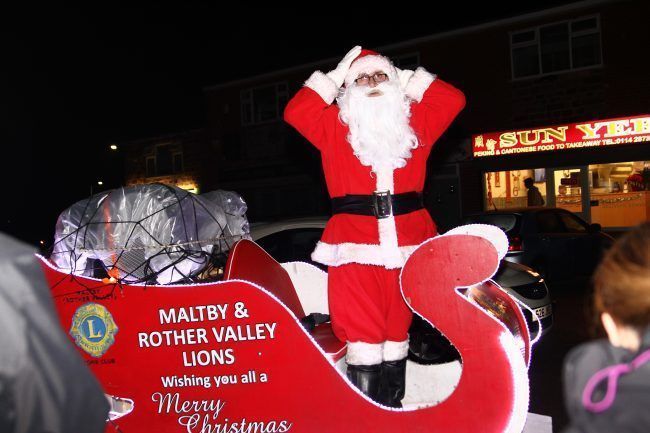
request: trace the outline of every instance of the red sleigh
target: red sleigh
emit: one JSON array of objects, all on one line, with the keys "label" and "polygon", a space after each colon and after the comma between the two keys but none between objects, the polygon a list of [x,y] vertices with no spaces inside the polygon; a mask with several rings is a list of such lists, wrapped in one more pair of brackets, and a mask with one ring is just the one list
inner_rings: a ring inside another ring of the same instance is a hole
[{"label": "red sleigh", "polygon": [[[444,395],[433,395],[433,401],[412,401],[409,405],[409,382],[423,395],[440,384],[421,379],[432,374],[422,366],[409,366],[404,410],[388,409],[371,401],[357,391],[343,375],[345,346],[334,337],[328,324],[318,325],[310,335],[297,320],[313,310],[324,294],[311,285],[304,289],[299,277],[310,272],[313,284],[321,271],[306,264],[280,265],[253,242],[242,240],[231,251],[222,282],[181,286],[154,286],[106,284],[99,280],[61,273],[46,260],[42,261],[62,323],[116,407],[106,430],[124,432],[304,432],[315,433],[370,432],[519,432],[524,428],[528,406],[527,364],[530,356],[530,340],[523,315],[514,300],[489,280],[498,267],[499,253],[491,242],[474,235],[457,234],[440,236],[426,241],[409,258],[400,276],[404,297],[414,310],[437,327],[455,345],[462,358],[462,372],[456,386]],[[458,287],[471,288],[461,296]],[[414,381],[413,374],[422,374]]]}]

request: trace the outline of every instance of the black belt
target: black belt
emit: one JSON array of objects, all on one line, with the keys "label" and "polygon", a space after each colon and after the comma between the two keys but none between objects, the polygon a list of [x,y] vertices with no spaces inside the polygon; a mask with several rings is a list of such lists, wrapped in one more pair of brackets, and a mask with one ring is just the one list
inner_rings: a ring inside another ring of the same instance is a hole
[{"label": "black belt", "polygon": [[400,215],[409,213],[424,208],[422,196],[422,192],[410,192],[398,194],[391,194],[388,191],[384,192],[376,192],[371,195],[348,195],[341,197],[334,197],[331,201],[333,214],[346,213],[359,215],[374,216],[379,219],[388,217],[391,215]]}]

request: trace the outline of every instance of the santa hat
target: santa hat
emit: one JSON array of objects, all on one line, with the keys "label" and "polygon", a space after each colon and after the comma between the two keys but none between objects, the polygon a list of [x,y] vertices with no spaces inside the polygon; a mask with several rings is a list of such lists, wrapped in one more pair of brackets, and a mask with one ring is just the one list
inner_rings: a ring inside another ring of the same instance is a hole
[{"label": "santa hat", "polygon": [[348,86],[361,74],[372,74],[378,71],[381,71],[387,74],[390,80],[397,80],[397,73],[395,68],[387,57],[381,55],[371,50],[363,49],[359,55],[353,62],[345,77],[345,85]]}]

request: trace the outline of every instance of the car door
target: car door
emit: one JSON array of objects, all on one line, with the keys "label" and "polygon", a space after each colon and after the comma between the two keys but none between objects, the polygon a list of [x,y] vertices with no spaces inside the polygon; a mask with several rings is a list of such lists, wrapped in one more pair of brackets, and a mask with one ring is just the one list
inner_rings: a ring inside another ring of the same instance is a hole
[{"label": "car door", "polygon": [[599,259],[600,247],[598,240],[597,234],[589,232],[588,224],[572,213],[558,209],[557,214],[569,235],[569,248],[573,258],[575,273],[581,276],[587,276],[591,274]]},{"label": "car door", "polygon": [[536,256],[531,259],[531,266],[546,275],[547,279],[557,280],[564,279],[571,277],[573,273],[572,269],[574,265],[570,247],[571,241],[571,235],[569,234],[554,210],[550,209],[540,211],[535,213],[536,231],[533,236],[537,238]]}]

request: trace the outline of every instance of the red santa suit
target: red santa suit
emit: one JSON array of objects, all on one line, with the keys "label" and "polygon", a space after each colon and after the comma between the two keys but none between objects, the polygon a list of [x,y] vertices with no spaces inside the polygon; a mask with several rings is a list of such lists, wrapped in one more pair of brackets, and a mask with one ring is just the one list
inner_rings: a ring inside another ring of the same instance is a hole
[{"label": "red santa suit", "polygon": [[[436,234],[436,225],[424,208],[409,213],[380,219],[373,216],[340,213],[333,216],[327,224],[321,239],[312,255],[312,259],[329,266],[329,287],[330,309],[334,331],[339,338],[348,341],[348,364],[372,364],[404,358],[408,350],[407,333],[412,315],[401,296],[399,285],[399,272],[408,257],[420,243]],[[404,90],[411,101],[410,125],[417,137],[419,145],[413,149],[404,167],[395,169],[386,168],[373,172],[373,168],[362,164],[348,141],[349,127],[339,119],[339,106],[332,104],[339,90],[331,78],[319,71],[314,72],[305,85],[289,102],[284,113],[285,120],[294,127],[320,151],[328,191],[331,198],[349,195],[369,195],[376,191],[388,191],[392,194],[423,191],[427,158],[433,145],[464,106],[465,100],[463,93],[420,67],[411,76]],[[386,71],[390,79],[397,79],[396,71],[383,56],[372,56],[366,64],[356,60],[345,80],[348,85],[363,71]]]}]

